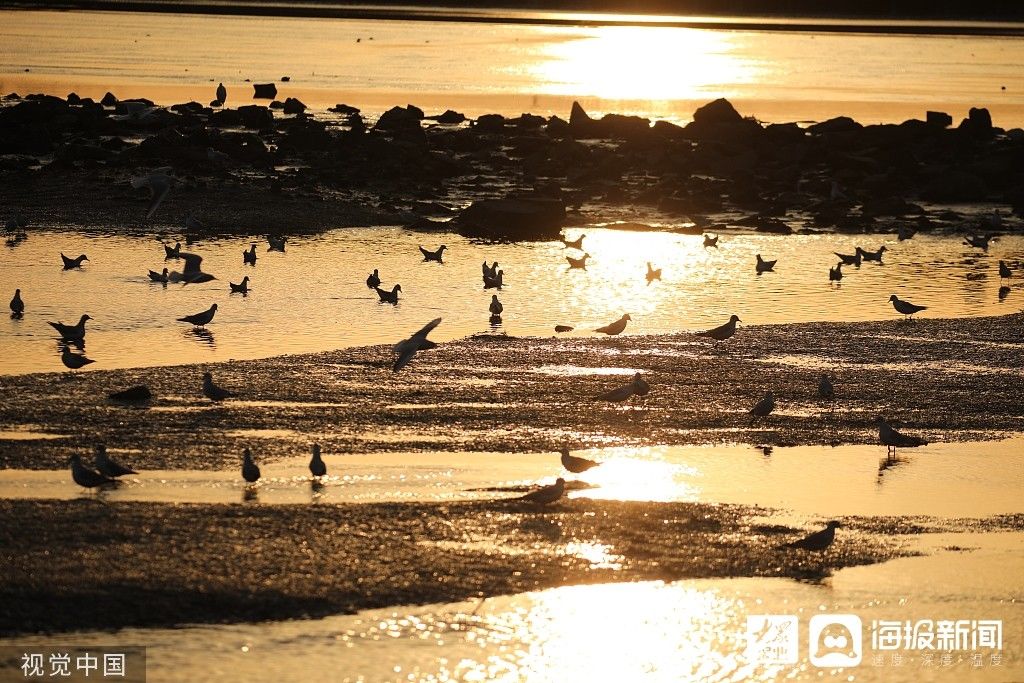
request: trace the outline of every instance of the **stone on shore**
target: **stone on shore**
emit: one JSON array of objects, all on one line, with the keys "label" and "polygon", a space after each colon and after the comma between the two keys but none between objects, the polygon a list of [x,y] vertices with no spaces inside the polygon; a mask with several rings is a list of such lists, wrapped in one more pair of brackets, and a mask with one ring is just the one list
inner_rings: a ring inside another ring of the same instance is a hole
[{"label": "stone on shore", "polygon": [[507,198],[475,201],[453,220],[462,236],[518,241],[523,240],[548,240],[557,238],[565,221],[565,205],[562,200],[545,198]]}]

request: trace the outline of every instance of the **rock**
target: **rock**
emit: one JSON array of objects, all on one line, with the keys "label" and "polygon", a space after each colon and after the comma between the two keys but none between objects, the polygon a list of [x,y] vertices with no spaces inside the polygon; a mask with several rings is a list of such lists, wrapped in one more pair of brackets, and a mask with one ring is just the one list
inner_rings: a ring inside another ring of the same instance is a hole
[{"label": "rock", "polygon": [[509,123],[519,128],[536,129],[542,127],[546,121],[543,117],[527,113],[523,113],[519,117],[509,120]]},{"label": "rock", "polygon": [[953,121],[952,117],[948,113],[935,111],[926,111],[926,124],[940,128],[946,128],[952,125]]},{"label": "rock", "polygon": [[986,108],[971,108],[969,111],[969,117],[961,122],[959,129],[972,134],[985,137],[991,136],[994,132],[990,114]]},{"label": "rock", "polygon": [[467,120],[465,116],[458,112],[448,109],[443,113],[433,118],[439,123],[444,124],[460,124]]},{"label": "rock", "polygon": [[920,193],[921,198],[929,202],[944,203],[954,203],[984,201],[987,197],[988,192],[984,182],[975,175],[955,169],[947,169],[943,172],[936,173]]},{"label": "rock", "polygon": [[108,91],[101,100],[100,104],[105,107],[114,107],[118,102],[118,98]]},{"label": "rock", "polygon": [[424,119],[425,117],[423,110],[416,106],[411,104],[407,104],[406,109],[409,112],[415,115],[418,120]]},{"label": "rock", "polygon": [[267,99],[272,100],[276,98],[277,90],[275,83],[270,83],[268,84],[253,84],[254,90],[253,99]]},{"label": "rock", "polygon": [[477,118],[473,126],[474,130],[482,134],[498,134],[503,133],[506,121],[505,117],[499,114],[486,114]]},{"label": "rock", "polygon": [[282,76],[280,80],[282,81],[280,82],[290,82],[290,76]]},{"label": "rock", "polygon": [[700,107],[694,112],[693,121],[700,124],[711,124],[736,123],[743,120],[741,116],[729,101],[723,98],[720,98]]},{"label": "rock", "polygon": [[283,107],[285,114],[302,114],[308,107],[298,99],[289,97],[285,101]]},{"label": "rock", "polygon": [[284,103],[278,100],[274,100],[268,105],[270,109],[275,110],[280,110],[284,109]]},{"label": "rock", "polygon": [[211,101],[209,106],[214,108],[218,108],[223,106],[223,103],[219,100],[215,99]]},{"label": "rock", "polygon": [[237,110],[229,109],[224,109],[214,112],[209,116],[208,121],[209,125],[213,127],[237,127],[242,125],[242,118]]},{"label": "rock", "polygon": [[350,116],[360,114],[360,109],[352,106],[341,103],[339,103],[329,108],[329,111]]},{"label": "rock", "polygon": [[66,103],[69,105],[77,105],[81,104],[81,98],[75,93],[73,92],[68,94],[66,98]]},{"label": "rock", "polygon": [[560,199],[516,198],[479,200],[474,202],[454,219],[460,233],[464,236],[514,240],[544,240],[557,238],[565,221],[565,204]]},{"label": "rock", "polygon": [[809,132],[816,135],[853,132],[859,131],[864,128],[861,124],[846,116],[840,116],[812,125],[808,127]]},{"label": "rock", "polygon": [[258,105],[245,105],[240,107],[236,110],[244,127],[259,130],[265,130],[271,128],[273,124],[273,113],[269,108]]},{"label": "rock", "polygon": [[685,137],[685,129],[681,126],[667,121],[659,120],[654,122],[651,128],[652,132],[659,137],[671,139],[679,139]]},{"label": "rock", "polygon": [[425,135],[420,124],[421,113],[414,109],[395,106],[382,114],[373,129],[386,132],[394,136],[419,141],[425,141]]},{"label": "rock", "polygon": [[174,104],[169,108],[173,111],[184,114],[193,114],[197,115],[202,113],[207,109],[197,102],[192,101],[187,103]]},{"label": "rock", "polygon": [[587,114],[578,101],[574,101],[571,108],[569,123],[570,127],[574,128],[585,127],[593,124],[594,120]]},{"label": "rock", "polygon": [[108,396],[111,400],[125,402],[143,402],[151,400],[153,396],[147,385],[137,385],[124,390],[110,393]]}]

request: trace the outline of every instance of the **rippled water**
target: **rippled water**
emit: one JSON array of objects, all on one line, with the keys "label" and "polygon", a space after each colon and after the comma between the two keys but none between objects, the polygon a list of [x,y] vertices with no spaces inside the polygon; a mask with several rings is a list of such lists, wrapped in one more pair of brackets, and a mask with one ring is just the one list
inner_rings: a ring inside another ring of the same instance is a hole
[{"label": "rippled water", "polygon": [[[20,287],[27,307],[23,320],[0,318],[0,374],[63,370],[56,336],[46,321],[76,322],[82,313],[90,314],[85,350],[97,369],[240,359],[398,341],[436,316],[445,319],[432,337],[440,341],[491,331],[550,337],[556,324],[574,325],[583,336],[629,312],[632,318],[626,334],[697,330],[720,324],[735,312],[746,324],[897,319],[888,299],[891,294],[931,307],[922,316],[952,317],[1011,313],[1021,310],[1020,278],[1006,297],[1000,299],[999,258],[1015,264],[1024,256],[1024,238],[1009,235],[994,242],[987,253],[963,245],[959,237],[920,236],[898,243],[893,235],[724,235],[718,249],[704,249],[701,236],[599,229],[568,230],[570,237],[585,233],[584,247],[591,256],[587,270],[569,270],[565,256],[573,253],[558,243],[486,244],[449,234],[418,234],[392,228],[338,230],[289,240],[286,253],[268,252],[261,237],[257,267],[243,266],[241,255],[250,238],[210,239],[186,248],[204,257],[203,269],[219,278],[206,284],[161,286],[150,282],[146,270],[181,269],[181,261],[164,261],[160,242],[150,237],[39,231],[14,248],[0,249],[0,293],[9,298]],[[852,253],[858,244],[872,250],[887,244],[884,263],[845,269],[846,277],[837,285],[828,282],[828,268],[837,261],[832,252]],[[499,261],[507,284],[498,295],[505,308],[501,325],[491,326],[488,309],[493,290],[482,289],[481,262]],[[386,286],[403,285],[399,306],[382,305],[364,282],[371,269],[378,268]],[[215,320],[202,335],[175,318],[207,309],[214,302],[219,306]],[[445,264],[424,263],[416,245],[432,248],[446,243]],[[90,256],[81,270],[62,271],[59,253]],[[778,261],[776,272],[755,275],[753,262],[757,253]],[[648,260],[663,269],[663,279],[648,285],[644,277]],[[250,275],[250,294],[229,294],[228,281],[237,282]]]}]

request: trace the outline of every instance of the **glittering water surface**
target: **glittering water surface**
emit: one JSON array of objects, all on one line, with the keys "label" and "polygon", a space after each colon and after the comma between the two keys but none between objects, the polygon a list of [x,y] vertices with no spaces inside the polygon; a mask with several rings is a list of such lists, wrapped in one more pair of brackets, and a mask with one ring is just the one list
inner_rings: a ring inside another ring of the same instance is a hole
[{"label": "glittering water surface", "polygon": [[[994,242],[987,253],[963,245],[961,237],[920,236],[898,243],[893,235],[724,235],[718,249],[704,249],[701,237],[663,232],[640,233],[594,228],[568,230],[570,238],[585,232],[584,248],[591,256],[587,270],[569,270],[565,255],[574,253],[557,243],[481,244],[453,234],[417,234],[394,228],[333,230],[317,236],[289,239],[286,253],[268,252],[261,237],[257,267],[242,266],[242,253],[250,238],[206,239],[186,248],[204,257],[202,268],[219,279],[204,284],[164,286],[150,282],[146,270],[182,269],[181,261],[164,261],[160,243],[153,237],[38,231],[16,246],[0,249],[0,292],[7,298],[19,287],[27,307],[23,320],[0,318],[0,374],[62,370],[57,339],[47,320],[74,323],[83,312],[91,315],[84,352],[96,362],[89,370],[251,358],[369,344],[394,343],[437,316],[445,320],[431,337],[441,341],[489,331],[550,337],[556,324],[572,325],[585,336],[627,312],[633,317],[626,334],[699,330],[722,323],[735,312],[746,324],[897,319],[888,299],[891,294],[930,307],[922,316],[956,317],[1020,311],[1019,279],[1001,297],[997,261],[1004,258],[1017,267],[1024,256],[1024,238],[1009,235]],[[857,244],[871,250],[887,245],[884,263],[845,268],[846,277],[837,285],[828,282],[828,268],[836,262],[833,252],[853,253]],[[493,290],[482,289],[481,262],[499,261],[507,284],[498,294],[505,308],[500,326],[490,324],[488,308]],[[385,286],[403,285],[399,306],[382,305],[364,281],[371,270],[378,267]],[[207,309],[213,302],[220,306],[214,322],[203,332],[174,319]],[[446,243],[445,264],[424,263],[416,245],[433,248]],[[59,253],[90,256],[81,270],[62,271]],[[754,274],[756,253],[778,261],[775,273]],[[238,282],[250,275],[250,294],[229,294],[228,282]],[[646,284],[646,261],[663,270],[663,280]]]}]

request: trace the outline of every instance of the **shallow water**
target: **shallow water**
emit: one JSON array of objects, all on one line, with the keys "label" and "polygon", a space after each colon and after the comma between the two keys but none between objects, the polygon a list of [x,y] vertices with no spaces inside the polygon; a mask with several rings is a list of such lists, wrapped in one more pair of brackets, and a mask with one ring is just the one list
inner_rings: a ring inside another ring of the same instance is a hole
[{"label": "shallow water", "polygon": [[[900,451],[896,458],[887,458],[884,447],[872,445],[777,447],[767,456],[759,448],[742,445],[673,446],[602,449],[575,453],[604,463],[584,474],[567,477],[584,485],[569,492],[569,497],[665,502],[678,501],[755,505],[781,510],[798,522],[815,516],[880,515],[922,515],[950,518],[1022,513],[1024,436],[999,441],[937,444]],[[515,454],[435,452],[324,456],[329,476],[314,487],[305,455],[261,465],[263,478],[256,487],[245,487],[237,471],[146,471],[128,478],[117,488],[97,495],[109,502],[150,501],[161,502],[282,504],[405,501],[441,501],[507,498],[519,495],[530,486],[549,483],[564,473],[554,453]],[[93,496],[72,483],[68,471],[0,470],[0,498],[86,499]],[[131,464],[133,451],[111,450],[112,458]],[[259,456],[259,441],[254,438],[253,451]]]},{"label": "shallow water", "polygon": [[122,97],[147,97],[166,104],[190,100],[210,102],[217,82],[226,82],[231,106],[251,101],[251,83],[277,81],[281,100],[290,95],[318,108],[344,101],[373,113],[410,101],[437,113],[451,107],[472,116],[487,112],[567,115],[574,98],[596,113],[612,111],[680,121],[688,120],[697,106],[717,97],[730,97],[744,114],[771,121],[817,120],[848,114],[866,123],[922,118],[927,109],[946,109],[959,121],[971,106],[989,106],[997,126],[1020,126],[1024,118],[1024,91],[1019,80],[1019,65],[1024,59],[1024,39],[1009,37],[872,34],[870,25],[861,33],[762,31],[644,26],[539,26],[497,22],[527,14],[508,9],[494,15],[495,23],[353,20],[103,12],[36,12],[0,11],[0,92],[46,92],[63,96],[72,91],[99,99],[109,90]]},{"label": "shallow water", "polygon": [[[314,620],[160,629],[125,629],[114,634],[85,632],[53,638],[25,637],[0,642],[21,646],[146,644],[149,681],[275,680],[279,683],[319,681],[770,681],[778,679],[864,681],[1017,681],[1024,673],[1020,636],[1024,625],[1020,576],[1024,575],[1024,535],[1018,533],[925,535],[917,546],[930,555],[841,570],[822,583],[804,583],[783,579],[741,578],[571,586],[471,602],[378,610]],[[898,664],[891,653],[872,649],[871,620],[1002,620],[1002,648],[955,651],[947,666],[936,652],[928,664],[920,652],[901,650]],[[809,620],[816,614],[853,614],[863,626],[861,664],[846,668],[819,668],[809,663]],[[795,615],[799,621],[797,665],[758,664],[746,655],[747,616],[761,614]],[[970,657],[975,652],[982,656],[977,667]]]},{"label": "shallow water", "polygon": [[[39,231],[14,247],[0,250],[0,293],[7,298],[19,287],[28,310],[23,320],[0,318],[0,374],[62,370],[57,337],[46,321],[76,322],[82,313],[91,315],[84,352],[96,362],[88,370],[246,359],[399,341],[436,316],[444,319],[431,338],[443,341],[483,332],[551,336],[556,324],[575,325],[575,335],[588,335],[627,312],[632,316],[626,334],[696,331],[720,324],[735,312],[746,324],[897,319],[888,299],[892,293],[930,308],[921,316],[952,317],[1013,313],[1021,310],[1020,280],[1011,280],[1009,294],[1001,298],[997,264],[1002,258],[1017,266],[1024,255],[1024,238],[1009,235],[994,242],[987,253],[963,245],[959,237],[920,236],[898,243],[894,235],[724,235],[718,249],[704,249],[701,236],[588,228],[567,231],[571,237],[585,232],[584,246],[591,257],[586,271],[569,271],[561,243],[485,244],[454,235],[412,233],[397,228],[337,229],[318,236],[289,239],[286,253],[268,252],[261,240],[257,267],[242,266],[241,253],[251,241],[244,237],[203,240],[187,248],[204,257],[203,269],[219,279],[198,285],[151,284],[146,270],[182,269],[182,261],[163,261],[163,249],[154,237]],[[847,268],[841,284],[829,284],[828,269],[837,260],[832,252],[853,253],[856,244],[872,250],[887,245],[884,263]],[[482,289],[481,262],[499,261],[507,284],[498,295],[505,308],[500,326],[489,323],[488,307],[493,291]],[[386,286],[403,285],[399,306],[381,305],[364,280],[377,267]],[[204,333],[174,319],[207,309],[214,302],[220,309]],[[416,245],[432,248],[446,243],[445,264],[424,263]],[[81,270],[62,271],[59,253],[90,256]],[[775,273],[754,274],[756,253],[779,261]],[[228,293],[228,281],[237,282],[249,274],[251,291],[247,296]],[[663,270],[663,280],[648,285],[644,277],[648,259]]]}]

